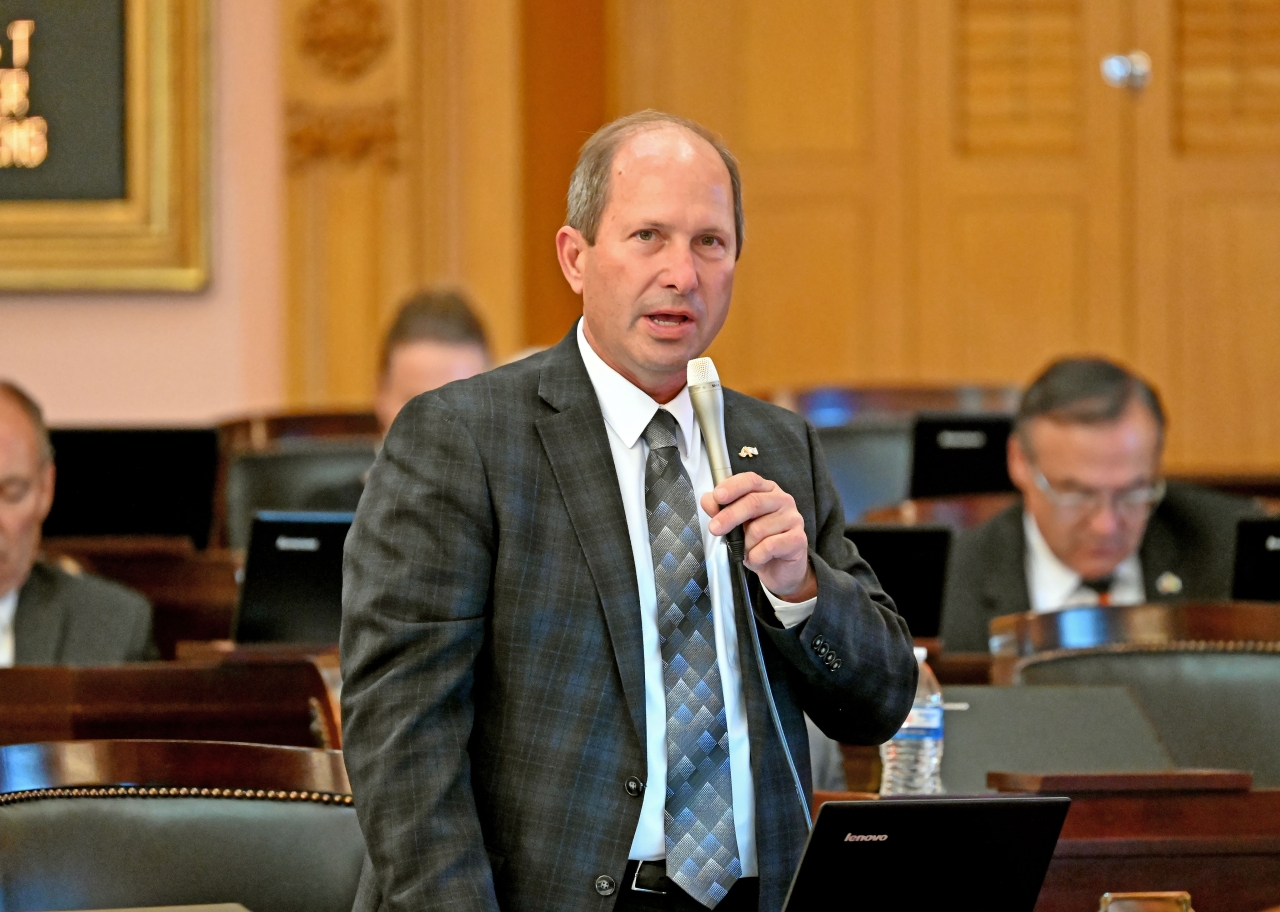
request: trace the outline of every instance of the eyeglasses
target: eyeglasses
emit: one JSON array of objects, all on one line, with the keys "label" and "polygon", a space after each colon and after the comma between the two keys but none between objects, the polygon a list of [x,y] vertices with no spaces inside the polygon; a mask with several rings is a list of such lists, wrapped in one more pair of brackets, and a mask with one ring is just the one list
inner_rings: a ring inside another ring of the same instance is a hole
[{"label": "eyeglasses", "polygon": [[1162,500],[1166,492],[1166,481],[1160,479],[1151,484],[1137,486],[1119,491],[1087,490],[1061,490],[1054,487],[1045,477],[1038,467],[1033,467],[1033,478],[1036,486],[1060,512],[1077,517],[1092,516],[1105,506],[1109,506],[1118,515],[1128,519],[1143,518]]}]

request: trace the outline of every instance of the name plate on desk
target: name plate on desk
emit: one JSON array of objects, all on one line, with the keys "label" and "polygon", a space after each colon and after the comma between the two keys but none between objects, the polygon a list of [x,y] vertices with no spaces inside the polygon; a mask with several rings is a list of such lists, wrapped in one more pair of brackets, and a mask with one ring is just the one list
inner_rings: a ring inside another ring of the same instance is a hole
[{"label": "name plate on desk", "polygon": [[251,912],[241,905],[234,904],[192,905],[157,907],[137,907],[125,909],[101,910],[80,910],[80,912]]}]

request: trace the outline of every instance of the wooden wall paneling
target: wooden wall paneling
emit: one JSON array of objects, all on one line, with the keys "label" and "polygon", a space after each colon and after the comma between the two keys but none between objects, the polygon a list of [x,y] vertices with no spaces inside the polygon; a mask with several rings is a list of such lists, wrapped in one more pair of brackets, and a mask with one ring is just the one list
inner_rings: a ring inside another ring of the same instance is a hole
[{"label": "wooden wall paneling", "polygon": [[569,288],[558,265],[554,237],[564,223],[568,182],[583,141],[606,121],[606,34],[604,5],[598,0],[523,0],[521,27],[523,110],[523,225],[524,237],[523,294],[528,343],[548,346],[560,340],[582,313],[581,298]]},{"label": "wooden wall paneling", "polygon": [[1054,356],[1086,350],[1126,355],[1130,306],[1127,301],[1123,107],[1099,87],[1098,60],[1123,32],[1122,5],[1102,0],[1043,0],[1031,4],[1002,0],[926,1],[916,4],[918,41],[913,56],[917,72],[919,116],[918,243],[918,335],[913,346],[917,376],[928,381],[1023,382]]},{"label": "wooden wall paneling", "polygon": [[1151,86],[1135,101],[1135,287],[1137,291],[1137,355],[1140,365],[1161,386],[1171,415],[1167,466],[1173,471],[1274,473],[1280,466],[1280,377],[1275,370],[1280,343],[1280,164],[1280,8],[1275,2],[1209,0],[1151,0],[1135,7],[1135,44],[1153,57]]},{"label": "wooden wall paneling", "polygon": [[902,213],[906,104],[903,80],[905,9],[897,2],[810,0],[782,5],[756,0],[731,5],[609,0],[610,115],[651,106],[694,118],[722,134],[742,163],[747,230],[730,319],[711,351],[728,383],[755,390],[901,378],[905,365],[905,256]]},{"label": "wooden wall paneling", "polygon": [[429,284],[460,287],[472,296],[500,357],[525,344],[521,308],[519,20],[518,0],[493,0],[482,5],[466,0],[284,0],[282,50],[288,135],[287,352],[289,398],[295,406],[362,407],[371,399],[380,337],[402,298]]}]

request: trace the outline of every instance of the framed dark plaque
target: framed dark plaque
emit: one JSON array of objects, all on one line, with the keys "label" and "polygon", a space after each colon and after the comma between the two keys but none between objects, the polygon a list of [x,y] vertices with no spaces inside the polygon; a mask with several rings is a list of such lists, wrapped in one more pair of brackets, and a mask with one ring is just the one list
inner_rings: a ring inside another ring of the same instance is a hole
[{"label": "framed dark plaque", "polygon": [[207,0],[0,0],[0,288],[18,290],[88,289],[197,290],[207,283],[207,199],[206,130]]}]

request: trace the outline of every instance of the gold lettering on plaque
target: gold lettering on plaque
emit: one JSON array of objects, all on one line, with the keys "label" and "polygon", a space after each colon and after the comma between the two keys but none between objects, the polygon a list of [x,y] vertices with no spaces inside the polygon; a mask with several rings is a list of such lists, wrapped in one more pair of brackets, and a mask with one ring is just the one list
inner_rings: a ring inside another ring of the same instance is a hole
[{"label": "gold lettering on plaque", "polygon": [[35,168],[48,157],[47,121],[41,116],[28,116],[30,79],[27,67],[30,57],[30,39],[35,30],[35,23],[31,20],[16,20],[8,24],[7,34],[11,42],[13,68],[0,68],[0,168],[13,167]]}]

